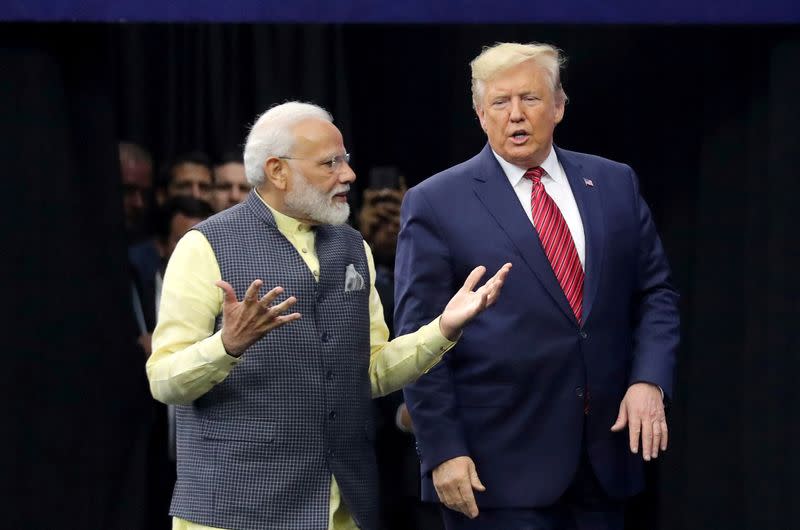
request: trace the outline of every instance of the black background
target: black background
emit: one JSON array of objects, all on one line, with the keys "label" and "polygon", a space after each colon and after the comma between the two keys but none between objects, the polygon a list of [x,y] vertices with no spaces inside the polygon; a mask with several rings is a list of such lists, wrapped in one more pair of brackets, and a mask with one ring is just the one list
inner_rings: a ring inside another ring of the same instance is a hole
[{"label": "black background", "polygon": [[553,42],[570,58],[563,81],[570,100],[555,139],[560,146],[626,162],[636,168],[660,229],[682,297],[683,334],[668,453],[648,467],[648,491],[630,506],[629,529],[798,529],[798,396],[795,383],[800,362],[796,320],[800,307],[796,215],[800,187],[795,162],[800,144],[800,32],[797,27],[626,26],[156,25],[0,24],[0,167],[4,171],[3,260],[7,287],[4,377],[0,389],[5,421],[0,489],[4,528],[140,529],[142,490],[142,420],[149,412],[142,357],[133,346],[116,141],[124,138],[150,147],[158,161],[182,151],[199,148],[215,155],[242,146],[249,122],[271,105],[289,99],[311,100],[330,109],[343,132],[358,175],[378,164],[399,164],[411,184],[477,153],[486,140],[471,110],[468,61],[485,45],[502,40]]}]

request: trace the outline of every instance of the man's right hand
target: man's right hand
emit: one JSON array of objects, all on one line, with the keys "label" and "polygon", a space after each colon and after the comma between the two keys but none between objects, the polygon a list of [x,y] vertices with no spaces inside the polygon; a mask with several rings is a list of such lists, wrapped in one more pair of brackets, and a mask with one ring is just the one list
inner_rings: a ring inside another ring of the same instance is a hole
[{"label": "man's right hand", "polygon": [[269,291],[266,295],[259,299],[258,294],[263,282],[258,279],[251,283],[246,292],[243,300],[239,302],[231,285],[223,280],[216,281],[215,285],[224,290],[223,307],[222,343],[227,353],[238,358],[245,350],[268,332],[301,317],[300,313],[283,314],[298,301],[293,296],[273,306],[272,302],[283,292],[283,288],[278,286]]},{"label": "man's right hand", "polygon": [[433,470],[432,475],[434,486],[441,502],[451,509],[459,512],[470,518],[478,517],[479,512],[472,489],[482,492],[486,489],[480,481],[473,460],[467,456],[459,456],[442,463]]}]

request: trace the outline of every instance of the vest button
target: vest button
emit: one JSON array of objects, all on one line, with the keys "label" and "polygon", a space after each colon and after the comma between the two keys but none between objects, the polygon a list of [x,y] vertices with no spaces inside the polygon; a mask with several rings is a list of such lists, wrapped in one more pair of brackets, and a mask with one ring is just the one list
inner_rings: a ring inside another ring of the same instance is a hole
[{"label": "vest button", "polygon": [[334,453],[333,449],[328,449],[327,448],[326,453],[328,457],[332,457],[334,454]]},{"label": "vest button", "polygon": [[575,393],[578,398],[583,398],[584,396],[584,391],[583,387],[578,387],[575,389]]},{"label": "vest button", "polygon": [[330,419],[333,420],[335,419],[337,415],[336,411],[330,411],[329,416]]},{"label": "vest button", "polygon": [[332,380],[334,375],[333,371],[329,370],[326,373],[326,379],[331,380]]},{"label": "vest button", "polygon": [[329,341],[330,336],[327,332],[323,332],[320,337],[321,342],[326,343]]}]

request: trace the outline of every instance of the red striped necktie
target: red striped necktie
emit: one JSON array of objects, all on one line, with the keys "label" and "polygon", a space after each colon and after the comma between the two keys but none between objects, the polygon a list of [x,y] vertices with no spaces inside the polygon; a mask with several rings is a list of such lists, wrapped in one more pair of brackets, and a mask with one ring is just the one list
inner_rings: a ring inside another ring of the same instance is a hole
[{"label": "red striped necktie", "polygon": [[573,239],[566,222],[554,201],[547,193],[541,179],[545,172],[542,168],[537,166],[528,170],[524,176],[532,181],[531,203],[533,223],[545,252],[558,281],[579,323],[582,316],[584,273]]}]

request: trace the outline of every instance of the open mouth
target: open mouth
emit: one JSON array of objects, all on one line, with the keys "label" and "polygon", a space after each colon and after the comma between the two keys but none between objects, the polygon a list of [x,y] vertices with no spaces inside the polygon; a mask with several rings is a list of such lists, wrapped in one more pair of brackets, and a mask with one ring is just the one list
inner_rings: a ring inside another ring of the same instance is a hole
[{"label": "open mouth", "polygon": [[526,142],[530,135],[525,131],[519,130],[513,132],[510,137],[511,141],[516,144],[522,144]]},{"label": "open mouth", "polygon": [[349,190],[345,190],[338,193],[335,193],[332,197],[333,201],[345,202],[347,201],[347,197]]}]

